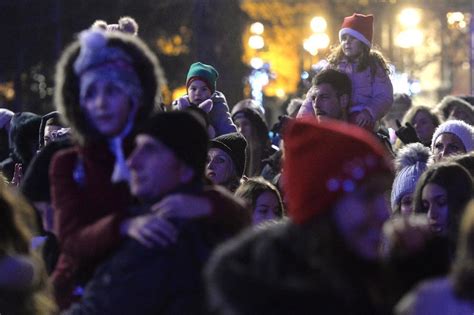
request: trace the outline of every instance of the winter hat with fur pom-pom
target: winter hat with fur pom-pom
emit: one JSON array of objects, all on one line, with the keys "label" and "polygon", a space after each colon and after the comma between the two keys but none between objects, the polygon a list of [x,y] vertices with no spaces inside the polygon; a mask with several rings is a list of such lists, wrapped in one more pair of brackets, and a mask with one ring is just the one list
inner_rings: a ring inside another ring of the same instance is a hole
[{"label": "winter hat with fur pom-pom", "polygon": [[118,22],[118,24],[106,24],[108,23],[102,20],[97,20],[92,24],[91,28],[96,28],[112,32],[116,31],[133,35],[137,36],[138,32],[138,27],[139,29],[137,22],[131,17],[125,16],[127,17],[121,17]]},{"label": "winter hat with fur pom-pom", "polygon": [[414,192],[417,182],[422,173],[426,170],[428,161],[430,156],[430,149],[420,143],[412,143],[405,146],[399,151],[395,160],[395,169],[396,175],[393,183],[391,195],[391,206],[393,211],[394,211],[404,195]]}]

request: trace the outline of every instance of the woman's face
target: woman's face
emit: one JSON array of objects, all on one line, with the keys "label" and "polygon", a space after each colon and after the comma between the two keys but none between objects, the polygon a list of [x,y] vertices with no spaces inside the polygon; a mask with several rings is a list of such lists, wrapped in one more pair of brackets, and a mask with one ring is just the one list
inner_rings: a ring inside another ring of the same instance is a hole
[{"label": "woman's face", "polygon": [[430,227],[433,232],[440,233],[446,232],[448,223],[448,198],[446,190],[442,187],[433,183],[429,183],[425,185],[422,191],[422,206],[424,211],[426,211],[429,221]]},{"label": "woman's face", "polygon": [[336,203],[333,214],[338,230],[346,244],[359,256],[367,260],[377,260],[380,256],[380,251],[382,240],[382,229],[385,222],[389,217],[390,213],[390,208],[387,196],[390,184],[380,179],[376,179],[369,183],[364,185],[353,192],[347,193],[340,199]]},{"label": "woman's face", "polygon": [[360,56],[363,50],[363,43],[351,35],[345,34],[341,37],[341,42],[343,53],[350,59],[354,59]]},{"label": "woman's face", "polygon": [[131,109],[130,97],[114,81],[106,79],[98,79],[87,87],[82,105],[85,111],[86,115],[90,122],[101,135],[108,137],[112,137],[118,135],[126,126]]},{"label": "woman's face", "polygon": [[415,115],[413,119],[412,124],[416,131],[418,137],[422,143],[426,144],[430,144],[432,137],[436,127],[433,121],[428,113],[422,110]]},{"label": "woman's face", "polygon": [[253,210],[253,224],[256,225],[262,222],[270,220],[277,219],[278,217],[278,212],[280,208],[279,200],[276,195],[273,191],[268,190],[260,194],[256,201],[255,206]]},{"label": "woman's face", "polygon": [[400,211],[401,215],[406,216],[408,216],[412,214],[413,212],[413,193],[407,193],[401,198],[400,203]]},{"label": "woman's face", "polygon": [[436,162],[440,161],[447,157],[455,154],[459,154],[466,153],[466,150],[462,142],[459,137],[451,133],[442,133],[436,138],[433,150],[433,155],[435,163]]},{"label": "woman's face", "polygon": [[230,156],[224,151],[218,148],[211,148],[208,153],[207,158],[206,176],[215,184],[223,185],[229,182],[235,175],[235,170],[233,162]]}]

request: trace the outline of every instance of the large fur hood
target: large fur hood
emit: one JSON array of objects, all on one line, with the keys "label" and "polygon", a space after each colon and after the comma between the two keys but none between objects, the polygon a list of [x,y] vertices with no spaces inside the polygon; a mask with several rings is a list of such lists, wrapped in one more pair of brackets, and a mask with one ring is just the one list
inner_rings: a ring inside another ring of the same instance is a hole
[{"label": "large fur hood", "polygon": [[[65,49],[56,67],[54,100],[56,108],[60,113],[68,126],[72,127],[75,136],[79,143],[83,144],[97,137],[91,127],[87,125],[85,117],[79,102],[79,90],[80,78],[74,73],[74,63],[80,52],[80,44],[77,39]],[[161,86],[165,83],[162,71],[157,59],[144,42],[135,36],[113,32],[109,32],[105,34],[107,42],[107,46],[112,46],[120,48],[128,54],[133,61],[133,66],[139,78],[143,90],[143,94],[135,120],[135,125],[148,116],[156,108],[160,101]]]},{"label": "large fur hood", "polygon": [[471,116],[474,117],[474,110],[470,104],[470,103],[465,100],[461,98],[450,95],[443,97],[443,99],[436,105],[436,110],[442,119],[443,121],[447,120],[450,114],[454,107],[460,107],[466,110],[466,112],[472,113],[471,114]]}]

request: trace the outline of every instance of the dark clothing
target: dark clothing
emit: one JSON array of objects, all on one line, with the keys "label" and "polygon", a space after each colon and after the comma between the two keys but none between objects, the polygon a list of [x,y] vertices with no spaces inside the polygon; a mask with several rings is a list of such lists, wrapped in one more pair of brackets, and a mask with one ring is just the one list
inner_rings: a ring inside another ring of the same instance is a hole
[{"label": "dark clothing", "polygon": [[114,256],[101,265],[86,288],[80,304],[74,304],[65,314],[138,314],[142,315],[151,314],[205,314],[205,297],[201,272],[212,250],[217,244],[234,235],[250,223],[250,215],[240,203],[235,200],[232,196],[220,189],[210,188],[205,190],[203,194],[212,201],[213,209],[211,216],[195,219],[182,219],[173,221],[179,232],[179,236],[177,242],[166,247],[159,247],[152,249],[148,249],[134,240],[127,240]]},{"label": "dark clothing", "polygon": [[210,259],[205,272],[208,292],[213,314],[257,314],[262,315],[295,314],[368,315],[375,314],[380,315],[391,314],[393,307],[402,295],[420,280],[445,273],[447,269],[445,242],[437,238],[431,240],[417,253],[408,253],[398,248],[386,263],[366,261],[353,254],[339,237],[331,231],[330,223],[326,220],[314,229],[310,226],[301,226],[288,221],[276,224],[267,228],[246,233],[225,243],[217,248]]},{"label": "dark clothing", "polygon": [[215,251],[206,269],[206,274],[211,305],[216,314],[248,314],[358,314],[362,315],[385,314],[384,310],[380,310],[372,295],[377,289],[373,284],[380,266],[358,259],[352,255],[342,255],[345,257],[332,257],[322,253],[330,246],[339,247],[335,251],[343,253],[337,242],[330,244],[319,244],[320,240],[300,227],[288,221],[242,235],[226,243]]}]

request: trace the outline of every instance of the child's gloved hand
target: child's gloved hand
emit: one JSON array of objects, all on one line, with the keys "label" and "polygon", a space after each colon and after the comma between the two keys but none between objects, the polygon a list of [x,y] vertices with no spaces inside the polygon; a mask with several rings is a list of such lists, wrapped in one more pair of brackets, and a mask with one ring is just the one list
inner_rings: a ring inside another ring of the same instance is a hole
[{"label": "child's gloved hand", "polygon": [[213,102],[212,99],[207,99],[198,105],[199,108],[205,112],[208,113],[212,110],[213,106]]},{"label": "child's gloved hand", "polygon": [[415,129],[408,121],[405,125],[406,126],[402,126],[399,120],[396,120],[396,124],[398,129],[395,132],[395,133],[401,141],[405,144],[420,142]]},{"label": "child's gloved hand", "polygon": [[183,96],[178,99],[178,107],[177,109],[181,110],[186,109],[186,108],[191,106],[191,104],[188,99],[187,96]]}]

